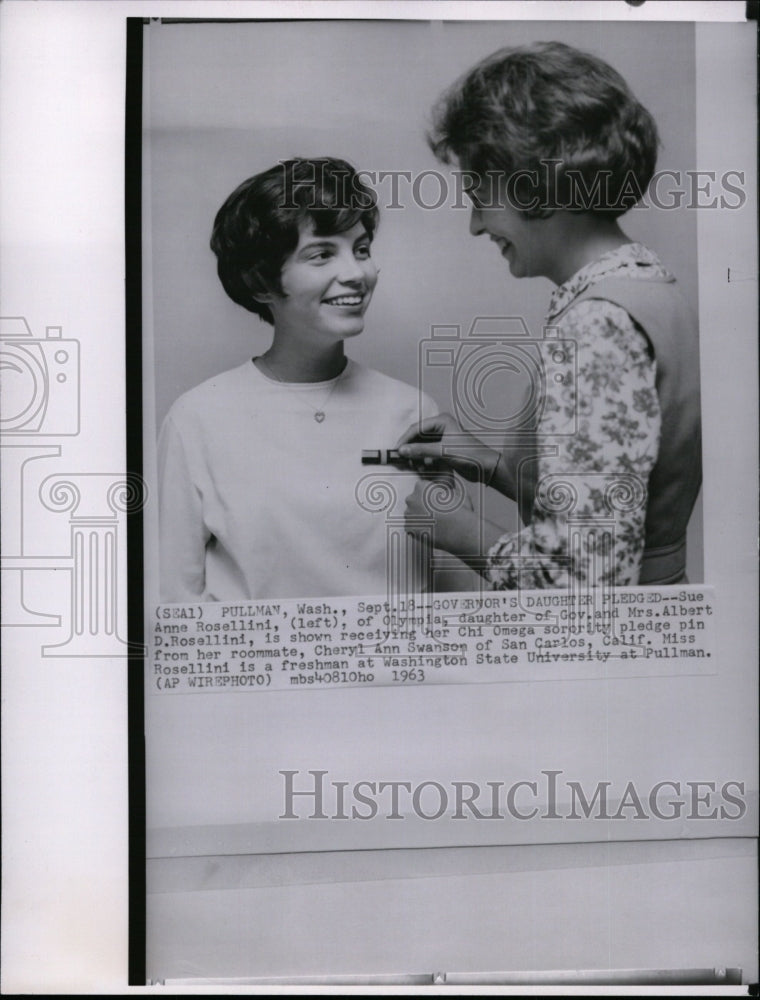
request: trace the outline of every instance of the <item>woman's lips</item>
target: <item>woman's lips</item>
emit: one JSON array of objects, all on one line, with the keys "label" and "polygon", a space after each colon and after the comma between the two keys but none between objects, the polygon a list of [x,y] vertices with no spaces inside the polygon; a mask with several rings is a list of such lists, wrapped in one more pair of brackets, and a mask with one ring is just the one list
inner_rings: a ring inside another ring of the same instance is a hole
[{"label": "woman's lips", "polygon": [[325,304],[341,307],[354,308],[360,307],[364,300],[364,296],[357,294],[330,297],[324,300]]},{"label": "woman's lips", "polygon": [[502,238],[495,238],[491,237],[492,241],[497,245],[502,256],[506,256],[506,255],[509,250],[514,245],[510,242]]}]

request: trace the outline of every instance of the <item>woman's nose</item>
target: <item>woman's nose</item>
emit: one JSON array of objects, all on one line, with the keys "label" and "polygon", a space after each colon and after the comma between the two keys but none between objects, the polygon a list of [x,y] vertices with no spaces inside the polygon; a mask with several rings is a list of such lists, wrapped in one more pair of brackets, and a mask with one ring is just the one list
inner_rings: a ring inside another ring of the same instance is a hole
[{"label": "woman's nose", "polygon": [[365,280],[366,276],[364,261],[360,261],[351,253],[342,256],[339,263],[338,277],[340,281],[345,283],[352,282],[357,282]]}]

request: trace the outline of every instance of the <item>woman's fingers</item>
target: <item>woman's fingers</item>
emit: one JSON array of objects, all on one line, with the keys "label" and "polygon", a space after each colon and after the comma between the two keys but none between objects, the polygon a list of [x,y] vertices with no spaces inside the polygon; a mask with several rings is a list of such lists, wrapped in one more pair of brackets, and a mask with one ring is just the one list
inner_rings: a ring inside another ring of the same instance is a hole
[{"label": "woman's fingers", "polygon": [[445,460],[442,451],[442,445],[439,443],[414,443],[400,446],[398,450],[400,455],[416,465],[418,464],[429,468]]},{"label": "woman's fingers", "polygon": [[412,467],[419,472],[429,471],[456,472],[469,481],[486,481],[493,466],[491,459],[493,453],[488,452],[483,446],[455,453],[445,449],[443,443],[417,444],[402,445],[398,450],[401,458],[407,459]]},{"label": "woman's fingers", "polygon": [[444,447],[453,434],[457,441],[462,433],[456,420],[452,415],[444,413],[413,424],[402,436],[396,445],[401,457],[409,461],[410,465],[418,471],[456,468],[460,461],[458,456],[444,453]]},{"label": "woman's fingers", "polygon": [[396,445],[397,448],[417,442],[420,437],[430,438],[435,436],[439,442],[448,430],[458,430],[458,425],[454,417],[445,413],[416,422],[409,427],[399,439]]},{"label": "woman's fingers", "polygon": [[461,429],[454,417],[449,414],[441,414],[410,427],[400,439],[397,446],[400,457],[409,461],[410,465],[418,471],[439,469],[454,470],[470,481],[488,481],[491,477],[498,454],[473,435]]}]

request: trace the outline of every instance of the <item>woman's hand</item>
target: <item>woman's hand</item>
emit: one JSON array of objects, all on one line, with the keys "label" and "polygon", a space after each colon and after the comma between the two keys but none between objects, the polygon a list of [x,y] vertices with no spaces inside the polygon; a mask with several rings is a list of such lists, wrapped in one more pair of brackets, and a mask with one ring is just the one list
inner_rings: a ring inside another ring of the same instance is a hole
[{"label": "woman's hand", "polygon": [[461,557],[479,555],[480,541],[480,523],[471,500],[461,482],[457,482],[451,474],[432,476],[418,480],[413,491],[406,499],[405,524],[407,533],[418,538],[425,538],[432,521],[433,531],[433,547]]},{"label": "woman's hand", "polygon": [[490,483],[499,461],[499,452],[488,447],[473,435],[461,429],[454,417],[449,414],[441,414],[414,424],[402,435],[396,446],[401,456],[409,460],[411,466],[419,471],[453,470],[469,481]]}]

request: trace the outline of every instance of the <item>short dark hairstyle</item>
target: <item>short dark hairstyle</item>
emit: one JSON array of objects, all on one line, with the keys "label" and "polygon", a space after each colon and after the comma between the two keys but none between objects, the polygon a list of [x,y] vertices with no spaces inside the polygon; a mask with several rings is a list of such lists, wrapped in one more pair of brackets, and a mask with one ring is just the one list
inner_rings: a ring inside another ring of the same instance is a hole
[{"label": "short dark hairstyle", "polygon": [[216,215],[210,245],[217,258],[218,275],[228,295],[237,303],[272,324],[273,316],[267,304],[257,301],[257,296],[267,293],[282,294],[281,273],[284,262],[297,247],[301,225],[311,222],[316,235],[323,236],[345,232],[360,222],[371,239],[374,235],[379,217],[375,192],[365,185],[353,167],[343,159],[326,158],[298,158],[282,161],[275,166],[244,181],[228,197]]},{"label": "short dark hairstyle", "polygon": [[443,94],[435,108],[428,142],[438,158],[449,163],[454,156],[462,168],[473,172],[483,186],[484,179],[506,181],[509,203],[531,217],[544,217],[559,208],[580,211],[602,210],[619,217],[641,199],[654,173],[659,142],[656,124],[650,113],[639,103],[620,74],[603,60],[559,42],[540,42],[529,45],[499,50],[475,66]]}]

